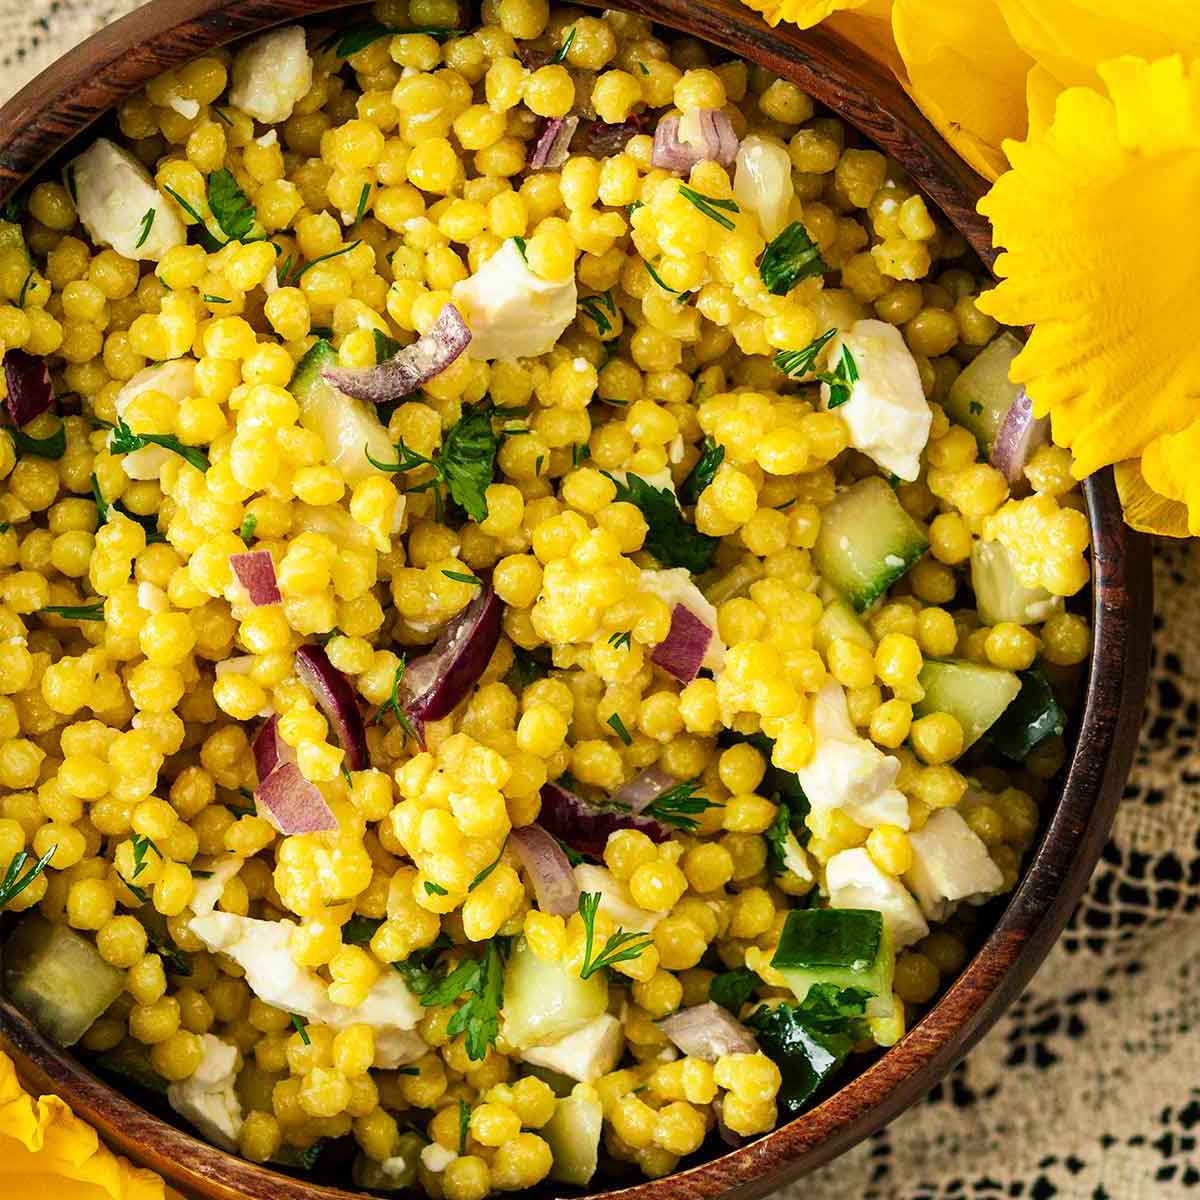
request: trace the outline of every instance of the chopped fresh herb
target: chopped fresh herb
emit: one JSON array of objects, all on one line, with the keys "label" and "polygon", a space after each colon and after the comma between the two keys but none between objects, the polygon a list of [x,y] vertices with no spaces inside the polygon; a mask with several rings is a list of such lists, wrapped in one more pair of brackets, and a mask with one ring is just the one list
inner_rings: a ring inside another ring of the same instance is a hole
[{"label": "chopped fresh herb", "polygon": [[442,574],[452,580],[478,587],[483,587],[483,580],[475,576],[443,569]]},{"label": "chopped fresh herb", "polygon": [[403,1067],[395,1070],[395,1074],[405,1076],[411,1076],[420,1077],[420,1070],[416,1067]]},{"label": "chopped fresh herb", "polygon": [[464,1100],[460,1099],[457,1101],[458,1109],[459,1139],[459,1154],[465,1156],[466,1152],[470,1121],[470,1108]]},{"label": "chopped fresh herb", "polygon": [[29,287],[34,278],[35,270],[31,267],[23,281],[17,297],[16,304],[17,308],[23,308]]},{"label": "chopped fresh herb", "polygon": [[247,815],[255,815],[257,812],[257,806],[254,800],[253,794],[249,789],[243,788],[237,788],[238,794],[252,803],[244,806],[228,803],[225,806],[236,819]]},{"label": "chopped fresh herb", "polygon": [[653,281],[663,290],[680,297],[685,297],[687,293],[671,287],[665,283],[653,265],[649,262],[645,262],[644,264]]},{"label": "chopped fresh herb", "polygon": [[899,476],[893,472],[889,474],[887,482],[892,489],[895,490],[901,481]]},{"label": "chopped fresh herb", "polygon": [[148,894],[143,888],[131,882],[126,881],[122,881],[126,889],[135,896],[139,903],[144,905],[148,903],[149,899]]},{"label": "chopped fresh herb", "polygon": [[392,358],[403,348],[400,343],[382,331],[373,330],[376,364],[382,363]]},{"label": "chopped fresh herb", "polygon": [[395,671],[390,694],[388,699],[380,708],[375,718],[376,723],[382,720],[386,713],[390,711],[394,712],[398,719],[406,715],[401,707],[399,699],[399,690],[406,666],[406,656],[401,655],[400,662]]},{"label": "chopped fresh herb", "polygon": [[194,969],[190,956],[169,941],[164,941],[156,938],[152,935],[148,935],[148,944],[153,953],[157,954],[162,961],[167,972],[176,976],[187,977],[192,976]]},{"label": "chopped fresh herb", "polygon": [[522,692],[534,682],[547,676],[549,671],[549,664],[532,653],[518,646],[513,645],[514,662],[510,674],[515,680],[518,686],[517,691]]},{"label": "chopped fresh herb", "polygon": [[182,457],[198,470],[206,472],[209,466],[208,456],[200,449],[185,445],[172,435],[164,434],[137,434],[132,431],[122,418],[118,417],[117,425],[110,435],[109,442],[109,450],[113,453],[125,453],[141,449],[150,444],[157,445],[173,452]]},{"label": "chopped fresh herb", "polygon": [[712,482],[725,456],[725,448],[717,443],[711,436],[706,436],[703,449],[700,457],[679,489],[679,499],[682,504],[693,505],[697,503],[700,495]]},{"label": "chopped fresh herb", "polygon": [[648,530],[644,547],[664,567],[685,567],[694,574],[704,571],[711,563],[718,547],[718,539],[700,533],[683,516],[675,496],[669,488],[656,488],[638,475],[628,473],[624,483],[609,475],[617,487],[617,500],[631,502],[638,508],[647,522]]},{"label": "chopped fresh herb", "polygon": [[432,944],[414,952],[405,961],[392,963],[393,968],[403,977],[409,990],[414,996],[422,997],[442,981],[446,971],[435,961],[441,952],[452,944],[445,934],[439,934]]},{"label": "chopped fresh herb", "polygon": [[984,408],[983,404],[981,402],[974,400],[970,400],[968,403],[969,412],[976,415],[982,413]]},{"label": "chopped fresh herb", "polygon": [[203,301],[208,304],[227,304],[232,302],[227,298],[204,293],[202,296]]},{"label": "chopped fresh herb", "polygon": [[606,291],[585,297],[579,302],[579,307],[596,325],[599,336],[603,337],[607,333],[611,332],[614,327],[610,315],[615,318],[616,308],[610,291]]},{"label": "chopped fresh herb", "polygon": [[734,222],[719,211],[739,213],[740,209],[736,202],[730,199],[718,199],[698,192],[686,185],[681,185],[678,192],[683,198],[691,203],[704,215],[713,220],[724,228],[731,231],[735,228]]},{"label": "chopped fresh herb", "polygon": [[250,237],[257,222],[257,214],[253,204],[238,184],[232,173],[226,168],[220,168],[207,177],[207,199],[210,210],[218,226],[229,241],[239,241],[254,240]]},{"label": "chopped fresh herb", "polygon": [[227,126],[232,127],[233,121],[223,109],[213,106],[209,110],[217,119]]},{"label": "chopped fresh herb", "polygon": [[135,249],[140,247],[145,243],[148,238],[155,220],[156,214],[156,209],[150,208],[142,217],[139,237],[135,245]]},{"label": "chopped fresh herb", "polygon": [[306,1022],[298,1015],[293,1012],[290,1016],[291,1023],[295,1030],[299,1033],[302,1043],[307,1046],[311,1044],[311,1039],[308,1033]]},{"label": "chopped fresh herb", "polygon": [[297,1164],[300,1169],[310,1171],[314,1168],[324,1149],[324,1141],[318,1141],[297,1153]]},{"label": "chopped fresh herb", "polygon": [[349,768],[342,764],[340,770],[342,776],[348,787],[353,787],[353,780]]},{"label": "chopped fresh herb", "polygon": [[364,184],[361,190],[354,219],[354,223],[361,221],[365,212],[371,189],[371,185],[369,182]]},{"label": "chopped fresh herb", "polygon": [[580,978],[586,980],[602,968],[611,966],[616,963],[636,959],[654,942],[649,934],[624,930],[620,927],[610,936],[596,957],[592,958],[595,919],[601,899],[601,893],[581,892],[578,904],[578,910],[585,927],[585,950],[583,963],[580,970]]},{"label": "chopped fresh herb", "polygon": [[650,71],[646,64],[640,60],[638,62],[638,66],[641,72],[645,76],[650,76]]},{"label": "chopped fresh herb", "polygon": [[91,486],[97,512],[98,524],[107,524],[110,505],[104,500],[97,475],[93,472],[91,476]]},{"label": "chopped fresh herb", "polygon": [[502,847],[500,852],[492,863],[481,870],[473,879],[469,885],[468,891],[472,892],[486,880],[495,870],[502,860],[504,847]]},{"label": "chopped fresh herb", "polygon": [[566,856],[570,865],[573,867],[579,865],[585,861],[584,856],[576,851],[566,843],[556,837],[556,840]]},{"label": "chopped fresh herb", "polygon": [[611,714],[606,723],[615,731],[623,743],[627,746],[632,745],[632,737],[617,712]]},{"label": "chopped fresh herb", "polygon": [[427,894],[432,895],[439,895],[444,896],[448,894],[447,889],[435,882],[430,880],[426,880],[423,885]]},{"label": "chopped fresh herb", "polygon": [[617,648],[622,648],[629,649],[631,646],[631,631],[613,633],[608,640],[608,644]]},{"label": "chopped fresh herb", "polygon": [[30,868],[24,875],[20,874],[31,857],[26,850],[19,851],[11,860],[0,884],[0,910],[4,909],[13,899],[30,885],[45,869],[58,848],[56,843],[48,849]]},{"label": "chopped fresh herb", "polygon": [[767,245],[760,262],[759,273],[766,288],[773,295],[786,295],[800,280],[824,274],[828,268],[821,255],[819,248],[810,237],[802,223],[797,221],[790,224]]},{"label": "chopped fresh herb", "polygon": [[164,186],[163,190],[176,202],[185,213],[202,226],[204,225],[204,219],[196,209],[188,201],[172,188],[168,186]]},{"label": "chopped fresh herb", "polygon": [[20,222],[27,209],[28,196],[26,190],[22,189],[11,194],[0,208],[0,220],[15,223]]},{"label": "chopped fresh herb", "polygon": [[341,936],[344,943],[355,945],[367,945],[383,922],[381,918],[372,918],[355,914],[341,928]]},{"label": "chopped fresh herb", "polygon": [[545,455],[538,455],[535,461],[535,476],[540,476],[545,459]]},{"label": "chopped fresh herb", "polygon": [[134,869],[132,877],[135,881],[147,866],[146,857],[147,851],[152,849],[161,861],[163,857],[151,838],[134,833],[130,838],[133,849],[133,859]]},{"label": "chopped fresh herb", "polygon": [[482,960],[466,959],[438,984],[421,997],[421,1004],[426,1007],[446,1007],[462,996],[468,997],[447,1023],[447,1031],[451,1037],[465,1031],[468,1056],[472,1061],[482,1061],[497,1038],[499,1029],[499,1010],[502,1002],[503,966],[497,940],[487,943]]},{"label": "chopped fresh herb", "polygon": [[310,269],[317,264],[350,252],[362,243],[359,239],[336,250],[323,254],[301,266],[298,259],[294,263],[291,254],[287,257],[276,275],[280,287],[296,285],[302,276]]},{"label": "chopped fresh herb", "polygon": [[761,981],[756,974],[744,967],[717,974],[710,983],[709,999],[737,1015]]},{"label": "chopped fresh herb", "polygon": [[90,606],[47,606],[39,611],[44,614],[51,614],[59,616],[66,620],[95,621],[102,621],[104,617],[104,601],[98,601]]},{"label": "chopped fresh herb", "polygon": [[248,544],[255,534],[258,519],[255,514],[250,513],[245,516],[240,528],[239,535],[244,543]]},{"label": "chopped fresh herb", "polygon": [[626,206],[628,215],[631,216],[639,209],[645,206],[645,202],[640,200],[635,200]]},{"label": "chopped fresh herb", "polygon": [[590,457],[590,447],[585,443],[579,443],[572,446],[572,466],[576,468],[586,459]]},{"label": "chopped fresh herb", "polygon": [[710,808],[723,806],[712,802],[705,797],[694,794],[700,785],[698,777],[690,781],[685,781],[662,793],[644,811],[644,815],[687,832],[693,831],[699,826],[695,817]]},{"label": "chopped fresh herb", "polygon": [[526,244],[527,246],[526,239],[522,237],[517,236],[512,239],[523,260],[527,261]]},{"label": "chopped fresh herb", "polygon": [[561,46],[549,60],[549,64],[560,64],[564,62],[576,38],[577,28],[573,25],[569,30]]},{"label": "chopped fresh herb", "polygon": [[425,26],[416,26],[398,32],[405,35],[423,35],[432,37],[440,41],[465,32],[461,29],[449,27]]},{"label": "chopped fresh herb", "polygon": [[831,410],[841,406],[849,401],[853,385],[859,378],[856,362],[847,345],[843,344],[838,363],[833,373],[823,373],[817,377],[829,386],[831,393],[826,407]]},{"label": "chopped fresh herb", "polygon": [[18,455],[30,455],[50,460],[60,460],[66,451],[66,439],[65,428],[60,426],[54,433],[44,438],[35,437],[10,426],[8,430],[13,439],[15,449]]},{"label": "chopped fresh herb", "polygon": [[349,58],[383,37],[392,36],[403,31],[379,22],[363,22],[334,33],[320,46],[321,50],[331,45],[338,58]]},{"label": "chopped fresh herb", "polygon": [[110,503],[104,500],[96,474],[94,472],[91,477],[92,492],[97,511],[98,522],[103,525],[109,521],[111,512],[115,511],[141,525],[145,531],[148,544],[166,542],[166,537],[157,530],[157,518],[153,515],[143,515],[131,513],[123,509],[116,503]]},{"label": "chopped fresh herb", "polygon": [[814,368],[817,359],[825,347],[837,334],[837,328],[830,328],[803,348],[799,350],[780,350],[774,357],[775,366],[786,375],[792,378],[797,378],[811,372]]}]

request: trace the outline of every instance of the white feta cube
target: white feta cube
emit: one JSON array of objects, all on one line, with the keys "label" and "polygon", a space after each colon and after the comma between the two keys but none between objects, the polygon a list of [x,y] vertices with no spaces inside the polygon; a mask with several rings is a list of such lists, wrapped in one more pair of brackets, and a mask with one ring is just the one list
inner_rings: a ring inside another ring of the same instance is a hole
[{"label": "white feta cube", "polygon": [[621,1057],[624,1047],[624,1035],[621,1023],[615,1016],[606,1013],[598,1016],[580,1029],[552,1043],[528,1048],[521,1053],[522,1061],[552,1070],[581,1082],[591,1083],[614,1070]]},{"label": "white feta cube", "polygon": [[[148,391],[160,392],[181,403],[193,395],[195,379],[195,360],[191,358],[179,358],[145,368],[134,375],[122,386],[115,399],[117,416],[124,420],[129,406],[133,399]],[[162,467],[174,457],[173,452],[157,445],[148,445],[143,448],[121,455],[121,466],[127,477],[137,480],[159,480]]]},{"label": "white feta cube", "polygon": [[878,867],[863,847],[838,852],[826,864],[826,884],[832,908],[872,910],[880,912],[898,950],[927,936],[929,929],[920,908],[904,884]]},{"label": "white feta cube", "polygon": [[913,864],[904,879],[916,896],[926,917],[935,921],[944,920],[958,901],[980,902],[999,892],[1003,886],[1002,872],[991,857],[984,842],[972,831],[958,811],[951,809],[941,809],[932,814],[922,829],[910,832],[909,837],[913,852]]},{"label": "white feta cube", "polygon": [[577,311],[577,289],[574,275],[562,282],[545,281],[531,270],[514,241],[509,239],[470,277],[454,285],[452,297],[471,329],[472,339],[466,351],[471,358],[487,360],[533,357],[548,352],[574,319]]},{"label": "white feta cube", "polygon": [[302,27],[294,25],[271,30],[257,38],[238,52],[233,63],[229,102],[263,124],[278,124],[290,118],[297,102],[311,89],[313,77],[313,61],[307,50],[305,33]]},{"label": "white feta cube", "polygon": [[243,1112],[235,1087],[238,1065],[238,1049],[211,1034],[204,1034],[201,1039],[202,1059],[194,1074],[186,1080],[168,1085],[167,1098],[172,1108],[189,1122],[209,1141],[226,1150],[236,1150],[243,1122]]},{"label": "white feta cube", "polygon": [[[841,359],[843,348],[850,350],[859,376],[850,388],[850,399],[836,410],[848,427],[850,444],[876,462],[881,468],[909,482],[918,478],[920,454],[928,441],[933,414],[924,394],[917,365],[897,327],[878,320],[862,320],[834,339],[826,351],[827,370],[834,370]],[[831,394],[829,384],[821,384],[822,403],[827,409]]]},{"label": "white feta cube", "polygon": [[169,249],[186,243],[186,229],[175,209],[158,190],[150,174],[140,161],[122,147],[105,138],[100,138],[67,165],[64,174],[74,198],[79,219],[95,243],[110,246],[124,257],[135,260],[160,260]]},{"label": "white feta cube", "polygon": [[442,1173],[450,1163],[460,1156],[456,1152],[449,1150],[434,1142],[423,1147],[420,1153],[421,1163],[427,1170],[434,1174]]},{"label": "white feta cube", "polygon": [[209,869],[208,877],[197,879],[194,888],[190,907],[195,916],[206,915],[214,911],[226,886],[239,872],[244,860],[231,854],[216,860]]}]

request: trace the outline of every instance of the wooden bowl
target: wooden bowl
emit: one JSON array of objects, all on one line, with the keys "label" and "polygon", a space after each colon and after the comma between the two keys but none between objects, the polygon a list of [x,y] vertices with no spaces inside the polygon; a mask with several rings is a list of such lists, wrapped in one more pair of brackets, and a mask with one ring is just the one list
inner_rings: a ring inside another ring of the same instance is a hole
[{"label": "wooden bowl", "polygon": [[[619,1200],[707,1200],[712,1197],[757,1198],[822,1165],[894,1118],[939,1081],[1021,992],[1067,921],[1098,859],[1125,783],[1137,739],[1146,685],[1152,610],[1149,542],[1123,525],[1111,473],[1104,470],[1084,485],[1093,539],[1093,647],[1085,700],[1059,800],[1048,814],[1039,844],[989,937],[941,999],[903,1039],[817,1107],[749,1145],[668,1177],[598,1194]],[[983,182],[952,153],[887,72],[829,31],[800,32],[786,26],[774,29],[733,0],[586,0],[598,7],[623,8],[729,49],[792,80],[859,129],[901,164],[990,266],[994,258],[987,225],[973,210]],[[233,39],[268,26],[346,6],[339,0],[154,0],[65,55],[0,110],[0,202],[76,134],[156,74]],[[229,1156],[156,1117],[94,1076],[73,1054],[50,1043],[13,1007],[0,999],[0,1043],[13,1055],[32,1088],[58,1093],[120,1153],[156,1170],[187,1195],[225,1200],[346,1200],[359,1193],[315,1185]]]}]

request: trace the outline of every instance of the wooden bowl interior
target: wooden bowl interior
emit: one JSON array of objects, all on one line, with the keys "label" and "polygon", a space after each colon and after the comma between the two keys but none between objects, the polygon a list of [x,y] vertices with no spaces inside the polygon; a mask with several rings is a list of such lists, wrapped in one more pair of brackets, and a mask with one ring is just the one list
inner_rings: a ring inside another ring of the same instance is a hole
[{"label": "wooden bowl interior", "polygon": [[[901,1042],[803,1116],[736,1151],[703,1160],[669,1177],[595,1194],[616,1200],[706,1200],[719,1196],[751,1200],[823,1164],[895,1117],[938,1081],[1021,991],[1067,920],[1099,856],[1132,759],[1144,697],[1152,619],[1148,541],[1124,526],[1110,472],[1101,472],[1084,485],[1093,539],[1094,580],[1091,596],[1094,642],[1083,709],[1076,722],[1075,743],[1061,792],[1021,881],[998,914],[995,927],[957,980]],[[897,160],[989,266],[995,258],[986,224],[974,210],[983,182],[952,153],[886,70],[828,30],[773,29],[734,0],[582,0],[591,7],[624,9],[730,50],[795,82]],[[343,0],[155,0],[68,54],[0,110],[0,203],[76,135],[156,74],[226,42],[274,24],[351,6]],[[120,1152],[158,1171],[185,1194],[219,1200],[346,1200],[362,1194],[314,1184],[229,1156],[157,1117],[92,1074],[74,1055],[48,1042],[19,1011],[0,996],[0,1043],[14,1055],[31,1087],[60,1094]],[[542,1187],[538,1196],[557,1195],[560,1188]]]}]

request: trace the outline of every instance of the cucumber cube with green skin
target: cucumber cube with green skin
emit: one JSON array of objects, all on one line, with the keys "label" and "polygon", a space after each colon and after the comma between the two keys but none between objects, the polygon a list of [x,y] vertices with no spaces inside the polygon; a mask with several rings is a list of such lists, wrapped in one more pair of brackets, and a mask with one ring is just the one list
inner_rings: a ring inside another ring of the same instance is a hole
[{"label": "cucumber cube with green skin", "polygon": [[859,988],[890,1002],[895,955],[882,915],[876,911],[849,909],[797,909],[789,912],[771,965],[782,975],[799,1003],[805,1000],[811,987],[816,984],[832,984],[840,989]]},{"label": "cucumber cube with green skin", "polygon": [[997,722],[1021,690],[1021,681],[1014,672],[960,660],[926,660],[918,679],[925,693],[923,699],[914,705],[914,716],[920,717],[939,712],[949,713],[958,720],[963,730],[965,751]]},{"label": "cucumber cube with green skin", "polygon": [[166,1096],[167,1083],[154,1069],[151,1062],[149,1047],[131,1038],[125,1038],[117,1046],[98,1055],[93,1061],[93,1065],[102,1072],[113,1074],[155,1094]]},{"label": "cucumber cube with green skin", "polygon": [[879,598],[919,560],[930,546],[926,532],[902,507],[894,492],[883,479],[872,475],[859,481],[839,494],[822,512],[821,526],[812,554],[817,570],[858,613],[864,611]]},{"label": "cucumber cube with green skin", "polygon": [[861,645],[873,652],[876,645],[872,635],[851,607],[841,599],[835,599],[828,604],[816,626],[813,635],[813,646],[822,656],[826,656],[835,640],[846,640]]},{"label": "cucumber cube with green skin", "polygon": [[974,434],[985,455],[989,452],[1006,415],[1022,386],[1009,380],[1010,365],[1023,348],[1023,344],[1010,333],[1001,333],[962,370],[951,386],[944,404],[945,411],[952,421],[965,427]]},{"label": "cucumber cube with green skin", "polygon": [[972,584],[978,613],[983,624],[991,626],[1007,621],[1023,625],[1037,624],[1064,610],[1064,600],[1041,587],[1029,588],[1022,584],[1005,547],[1000,542],[990,542],[979,539],[972,542],[970,563]]},{"label": "cucumber cube with green skin", "polygon": [[1033,750],[1050,737],[1061,736],[1065,728],[1066,714],[1054,695],[1048,680],[1040,669],[1034,667],[1020,673],[1020,692],[987,733],[987,744],[993,747],[1004,757],[1014,762],[1023,763]]},{"label": "cucumber cube with green skin", "polygon": [[66,925],[52,924],[36,913],[24,916],[3,947],[3,982],[6,995],[46,1035],[64,1047],[76,1043],[124,990],[125,973],[104,961],[92,942]]},{"label": "cucumber cube with green skin", "polygon": [[551,1148],[553,1163],[549,1177],[556,1181],[582,1187],[589,1183],[597,1168],[604,1110],[594,1091],[591,1095],[574,1093],[559,1100],[553,1116],[538,1132]]},{"label": "cucumber cube with green skin", "polygon": [[544,961],[535,956],[523,939],[516,944],[506,966],[503,994],[504,1034],[509,1043],[520,1050],[556,1041],[579,1029],[607,1011],[608,988],[604,972],[597,972],[585,981],[560,963]]}]

